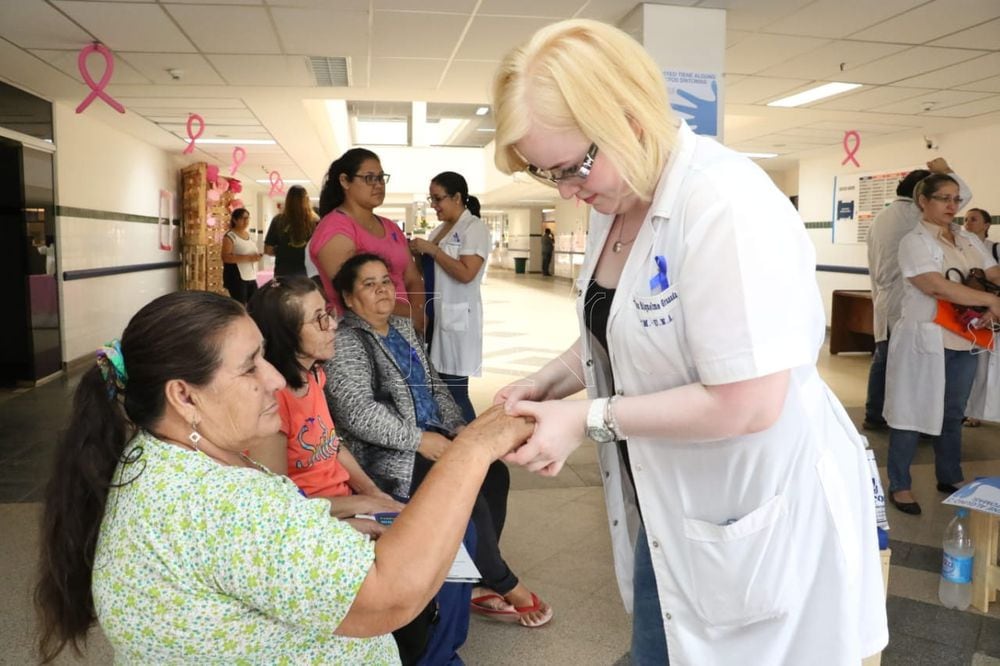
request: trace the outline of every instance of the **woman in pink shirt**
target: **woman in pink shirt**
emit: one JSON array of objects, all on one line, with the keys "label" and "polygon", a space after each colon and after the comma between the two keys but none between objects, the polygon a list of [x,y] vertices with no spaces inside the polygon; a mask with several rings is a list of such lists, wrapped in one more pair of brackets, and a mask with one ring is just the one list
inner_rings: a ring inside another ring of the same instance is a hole
[{"label": "woman in pink shirt", "polygon": [[346,260],[358,253],[374,253],[386,259],[397,294],[397,301],[394,314],[411,318],[417,331],[422,334],[424,329],[424,291],[423,280],[410,252],[405,235],[395,223],[374,213],[374,209],[384,202],[389,175],[383,171],[378,156],[372,151],[362,148],[352,148],[332,163],[325,178],[320,197],[319,211],[322,218],[309,243],[309,254],[318,269],[327,300],[340,315],[344,308],[330,281]]}]

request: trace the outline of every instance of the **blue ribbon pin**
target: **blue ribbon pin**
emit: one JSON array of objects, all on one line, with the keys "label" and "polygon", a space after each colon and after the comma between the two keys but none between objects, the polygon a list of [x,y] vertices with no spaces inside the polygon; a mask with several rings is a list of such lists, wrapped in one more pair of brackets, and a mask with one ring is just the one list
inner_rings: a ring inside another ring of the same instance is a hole
[{"label": "blue ribbon pin", "polygon": [[657,268],[657,273],[650,279],[649,284],[651,292],[655,295],[664,291],[669,287],[669,281],[667,275],[667,263],[664,255],[658,255],[654,258]]}]

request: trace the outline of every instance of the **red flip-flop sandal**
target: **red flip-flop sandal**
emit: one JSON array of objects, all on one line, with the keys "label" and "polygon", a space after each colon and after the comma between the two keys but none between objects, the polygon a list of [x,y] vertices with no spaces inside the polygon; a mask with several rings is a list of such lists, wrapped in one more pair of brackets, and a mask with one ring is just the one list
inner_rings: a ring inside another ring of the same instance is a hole
[{"label": "red flip-flop sandal", "polygon": [[471,600],[470,609],[472,613],[503,622],[518,622],[521,617],[521,613],[516,609],[500,609],[489,606],[485,602],[496,599],[506,604],[508,603],[500,594],[492,593],[472,598]]}]

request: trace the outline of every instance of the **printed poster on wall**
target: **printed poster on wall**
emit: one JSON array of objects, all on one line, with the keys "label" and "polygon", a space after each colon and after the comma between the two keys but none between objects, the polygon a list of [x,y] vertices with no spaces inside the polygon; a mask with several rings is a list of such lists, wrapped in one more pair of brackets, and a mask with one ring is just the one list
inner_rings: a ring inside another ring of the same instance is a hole
[{"label": "printed poster on wall", "polygon": [[895,190],[900,180],[906,176],[912,169],[894,171],[847,174],[834,178],[833,239],[834,244],[866,244],[869,229],[875,216],[896,198]]},{"label": "printed poster on wall", "polygon": [[681,116],[697,134],[721,139],[722,121],[722,107],[719,103],[719,83],[721,76],[716,73],[667,70],[663,72],[672,109]]}]

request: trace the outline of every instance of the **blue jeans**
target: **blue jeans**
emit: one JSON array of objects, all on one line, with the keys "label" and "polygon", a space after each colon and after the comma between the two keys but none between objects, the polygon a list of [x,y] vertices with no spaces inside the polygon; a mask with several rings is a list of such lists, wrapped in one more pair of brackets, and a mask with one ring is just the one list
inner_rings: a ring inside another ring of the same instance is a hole
[{"label": "blue jeans", "polygon": [[864,420],[869,423],[876,424],[886,423],[883,414],[886,378],[887,356],[888,340],[876,342],[869,373]]},{"label": "blue jeans", "polygon": [[665,666],[669,664],[663,620],[649,548],[644,527],[641,525],[637,538],[634,555],[633,604],[633,628],[630,657],[632,666]]},{"label": "blue jeans", "polygon": [[[961,447],[962,423],[979,359],[970,352],[945,349],[945,385],[944,414],[940,436],[934,439],[935,471],[938,484],[953,484],[963,480],[961,465]],[[888,472],[890,493],[911,489],[910,466],[916,451],[920,433],[916,431],[902,430],[891,428],[889,441]]]},{"label": "blue jeans", "polygon": [[472,421],[477,417],[469,396],[468,385],[469,378],[466,376],[459,376],[439,373],[440,378],[447,386],[451,394],[461,411],[464,419],[467,423]]}]

